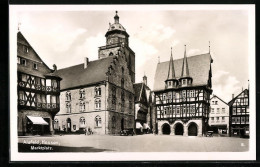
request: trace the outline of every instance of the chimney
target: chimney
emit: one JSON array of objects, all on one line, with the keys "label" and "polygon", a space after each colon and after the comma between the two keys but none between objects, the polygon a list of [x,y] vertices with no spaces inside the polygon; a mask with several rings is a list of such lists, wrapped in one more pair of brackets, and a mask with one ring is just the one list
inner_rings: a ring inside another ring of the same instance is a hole
[{"label": "chimney", "polygon": [[88,57],[84,57],[84,69],[86,69],[89,63],[89,58]]},{"label": "chimney", "polygon": [[232,94],[232,99],[234,99],[234,94]]},{"label": "chimney", "polygon": [[147,84],[147,78],[145,74],[143,77],[143,82],[146,86]]}]

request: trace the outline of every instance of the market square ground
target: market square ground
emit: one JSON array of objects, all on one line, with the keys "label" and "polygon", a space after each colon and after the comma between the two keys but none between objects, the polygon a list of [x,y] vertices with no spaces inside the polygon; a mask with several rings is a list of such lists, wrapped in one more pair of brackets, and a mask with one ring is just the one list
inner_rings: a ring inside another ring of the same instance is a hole
[{"label": "market square ground", "polygon": [[179,136],[159,135],[147,134],[149,135],[125,136],[119,136],[97,135],[66,135],[60,136],[56,135],[52,136],[23,136],[19,137],[19,141],[18,148],[19,152],[243,152],[248,151],[249,147],[249,139],[242,138],[218,137],[189,137]]}]

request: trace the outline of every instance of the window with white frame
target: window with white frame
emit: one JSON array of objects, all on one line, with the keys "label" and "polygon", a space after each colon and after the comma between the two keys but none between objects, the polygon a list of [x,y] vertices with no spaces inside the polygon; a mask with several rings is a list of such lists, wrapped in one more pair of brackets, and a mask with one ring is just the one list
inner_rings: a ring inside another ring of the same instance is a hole
[{"label": "window with white frame", "polygon": [[101,118],[98,114],[95,118],[95,126],[97,127],[101,127],[102,126],[101,122],[102,124],[101,119]]},{"label": "window with white frame", "polygon": [[71,101],[71,92],[67,91],[66,94],[66,101]]},{"label": "window with white frame", "polygon": [[101,87],[96,87],[95,90],[95,96],[101,96]]},{"label": "window with white frame", "polygon": [[96,99],[95,102],[95,108],[97,109],[101,109],[101,100],[100,99]]},{"label": "window with white frame", "polygon": [[80,89],[79,92],[80,99],[86,98],[85,97],[85,90],[84,89]]},{"label": "window with white frame", "polygon": [[67,113],[71,113],[71,106],[70,102],[67,102],[66,105]]},{"label": "window with white frame", "polygon": [[34,69],[38,69],[38,64],[37,63],[33,63],[33,67]]},{"label": "window with white frame", "polygon": [[86,124],[85,119],[84,117],[80,117],[79,123],[80,121],[80,127],[85,127]]},{"label": "window with white frame", "polygon": [[84,112],[85,110],[85,102],[84,101],[80,101],[80,112]]}]

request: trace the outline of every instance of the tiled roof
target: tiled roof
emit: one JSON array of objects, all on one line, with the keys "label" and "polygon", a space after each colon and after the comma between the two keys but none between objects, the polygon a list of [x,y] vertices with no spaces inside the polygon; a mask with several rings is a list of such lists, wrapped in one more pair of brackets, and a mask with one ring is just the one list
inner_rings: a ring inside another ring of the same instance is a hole
[{"label": "tiled roof", "polygon": [[106,73],[108,71],[108,67],[110,66],[112,61],[115,56],[111,56],[109,57],[89,62],[86,69],[84,69],[84,63],[66,68],[58,70],[56,74],[60,76],[62,78],[61,85],[61,90],[66,89],[77,87],[78,87],[91,84],[107,80]]},{"label": "tiled roof", "polygon": [[[193,78],[193,82],[192,85],[195,86],[204,86],[208,84],[209,73],[210,69],[210,65],[212,61],[211,55],[209,54],[200,54],[202,55],[190,56],[192,57],[187,57],[187,59],[189,66],[189,76]],[[154,91],[164,90],[165,88],[165,79],[166,81],[168,75],[169,61],[165,62],[162,62],[157,64],[157,66],[154,81]],[[178,80],[181,76],[183,60],[183,58],[181,59],[174,60],[175,74],[175,75]]]},{"label": "tiled roof", "polygon": [[215,97],[222,101],[224,103],[228,105],[228,103],[227,103],[216,95],[212,95],[214,96],[209,100],[211,100]]},{"label": "tiled roof", "polygon": [[140,100],[140,98],[139,100],[141,92],[143,83],[136,83],[132,86],[134,87],[135,95],[135,102],[141,101]]}]

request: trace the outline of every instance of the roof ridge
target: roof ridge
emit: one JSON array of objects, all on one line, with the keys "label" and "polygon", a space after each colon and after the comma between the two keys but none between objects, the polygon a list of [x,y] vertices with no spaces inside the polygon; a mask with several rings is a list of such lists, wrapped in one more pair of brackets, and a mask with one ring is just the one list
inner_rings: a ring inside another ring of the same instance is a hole
[{"label": "roof ridge", "polygon": [[[207,55],[207,54],[210,55],[209,53],[204,53],[206,54],[200,54],[187,57],[187,59],[198,56]],[[174,59],[173,61],[181,60],[185,58],[177,58],[179,59]],[[162,62],[159,63],[157,64],[166,63],[170,61],[166,61]]]}]

